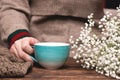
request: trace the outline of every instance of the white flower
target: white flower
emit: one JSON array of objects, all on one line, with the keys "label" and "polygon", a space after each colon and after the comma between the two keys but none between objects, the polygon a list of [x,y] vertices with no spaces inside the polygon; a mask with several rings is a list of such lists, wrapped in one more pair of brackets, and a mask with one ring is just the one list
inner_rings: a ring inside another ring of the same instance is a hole
[{"label": "white flower", "polygon": [[117,79],[120,79],[120,6],[116,8],[119,10],[117,10],[118,14],[114,16],[110,13],[109,12],[105,15],[103,17],[99,22],[99,24],[98,28],[101,29],[101,37],[99,37],[95,34],[91,34],[93,26],[95,26],[95,23],[93,19],[93,12],[92,14],[88,16],[88,23],[85,23],[85,27],[81,28],[82,32],[81,30],[79,37],[75,40],[73,40],[73,36],[70,37],[71,49],[73,50],[72,53],[76,55],[72,58],[76,60],[77,63],[81,62],[80,63],[83,68],[91,69],[95,69],[95,71],[101,74],[103,74],[107,76],[110,76]]}]

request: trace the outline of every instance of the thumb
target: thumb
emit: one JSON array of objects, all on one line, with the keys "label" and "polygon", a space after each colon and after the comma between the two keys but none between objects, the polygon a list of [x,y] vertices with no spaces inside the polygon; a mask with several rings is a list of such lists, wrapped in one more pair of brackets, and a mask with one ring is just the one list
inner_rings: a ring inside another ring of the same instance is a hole
[{"label": "thumb", "polygon": [[33,38],[31,38],[29,43],[32,45],[34,45],[34,44],[39,42],[37,39]]}]

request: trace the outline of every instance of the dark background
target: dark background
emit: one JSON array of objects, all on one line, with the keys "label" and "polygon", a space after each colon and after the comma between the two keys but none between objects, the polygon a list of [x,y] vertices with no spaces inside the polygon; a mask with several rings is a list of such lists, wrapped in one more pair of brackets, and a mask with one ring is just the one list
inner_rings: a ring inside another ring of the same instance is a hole
[{"label": "dark background", "polygon": [[106,8],[115,9],[116,9],[116,6],[117,8],[120,4],[120,0],[106,0],[105,5]]}]

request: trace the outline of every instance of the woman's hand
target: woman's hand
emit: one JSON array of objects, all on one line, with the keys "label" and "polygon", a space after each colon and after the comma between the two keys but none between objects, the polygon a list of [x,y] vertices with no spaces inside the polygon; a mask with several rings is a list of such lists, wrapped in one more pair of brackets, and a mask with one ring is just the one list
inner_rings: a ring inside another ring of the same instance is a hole
[{"label": "woman's hand", "polygon": [[17,57],[26,61],[32,61],[31,56],[30,58],[29,54],[32,54],[34,50],[32,50],[34,49],[30,46],[33,45],[38,42],[39,42],[36,38],[30,37],[24,37],[24,38],[17,40],[13,43],[10,49],[10,52],[13,54]]}]

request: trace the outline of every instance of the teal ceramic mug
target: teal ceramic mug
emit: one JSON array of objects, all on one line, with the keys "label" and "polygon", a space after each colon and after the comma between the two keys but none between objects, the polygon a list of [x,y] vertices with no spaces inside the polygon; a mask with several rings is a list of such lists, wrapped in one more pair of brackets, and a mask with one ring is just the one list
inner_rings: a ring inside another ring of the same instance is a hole
[{"label": "teal ceramic mug", "polygon": [[36,43],[33,48],[34,48],[35,55],[35,59],[33,57],[33,60],[36,60],[40,65],[47,69],[57,69],[64,65],[64,64],[69,56],[70,48],[70,44],[61,42],[43,42],[39,43]]}]

